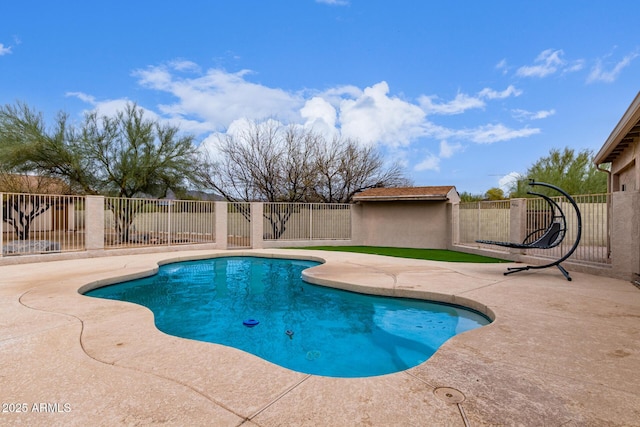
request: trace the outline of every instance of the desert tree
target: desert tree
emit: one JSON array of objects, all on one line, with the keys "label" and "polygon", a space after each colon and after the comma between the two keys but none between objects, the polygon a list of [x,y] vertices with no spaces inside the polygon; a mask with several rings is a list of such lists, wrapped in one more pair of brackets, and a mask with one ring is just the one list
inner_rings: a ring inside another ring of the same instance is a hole
[{"label": "desert tree", "polygon": [[56,208],[64,203],[64,199],[53,195],[69,194],[69,188],[58,180],[51,178],[34,175],[15,173],[0,169],[0,191],[2,195],[2,218],[13,230],[17,240],[28,240],[33,222],[41,215]]},{"label": "desert tree", "polygon": [[[162,124],[158,121],[146,118],[143,109],[131,103],[113,116],[99,116],[96,111],[85,114],[83,121],[77,125],[70,123],[69,116],[62,112],[58,114],[52,127],[47,127],[42,115],[22,103],[0,107],[0,143],[2,147],[0,164],[4,170],[60,179],[75,193],[131,198],[165,197],[169,190],[182,195],[197,172],[199,159],[193,136],[182,134],[177,127]],[[128,240],[131,223],[144,202],[131,200],[130,203],[120,203],[116,206],[110,206],[116,219],[116,227],[122,239]]]},{"label": "desert tree", "polygon": [[368,188],[383,187],[397,187],[410,185],[410,181],[403,175],[402,169],[398,163],[394,163],[388,167],[379,151],[373,145],[364,146],[352,139],[335,138],[330,142],[321,144],[316,155],[316,171],[317,177],[312,188],[313,198],[324,203],[349,203],[355,194]]},{"label": "desert tree", "polygon": [[[512,197],[530,197],[527,193],[529,179],[551,184],[561,188],[571,195],[605,193],[607,189],[607,175],[597,169],[593,161],[593,153],[587,149],[577,152],[567,147],[562,150],[556,149],[551,149],[548,155],[539,159],[529,167],[525,175],[516,181],[510,195]],[[546,189],[535,190],[546,193]]]},{"label": "desert tree", "polygon": [[13,229],[16,239],[25,240],[29,238],[33,222],[38,217],[51,209],[61,200],[48,195],[53,194],[69,194],[70,190],[64,183],[57,179],[31,174],[28,168],[23,167],[22,163],[29,153],[21,142],[26,138],[35,139],[41,136],[44,130],[44,121],[41,115],[22,104],[0,108],[0,192],[2,192],[2,218]]},{"label": "desert tree", "polygon": [[468,192],[461,192],[460,194],[460,198],[461,202],[465,203],[468,202],[476,202],[484,200],[484,196],[480,194],[475,194]]},{"label": "desert tree", "polygon": [[[309,190],[315,177],[315,154],[319,141],[317,136],[294,126],[283,126],[272,119],[262,122],[246,122],[246,126],[236,132],[219,136],[213,148],[214,161],[210,160],[201,174],[201,179],[205,188],[213,190],[221,195],[232,204],[233,209],[250,221],[249,208],[243,202],[257,201],[294,203],[307,201],[309,197]],[[286,229],[286,224],[296,208],[291,205],[282,205],[284,209],[267,207],[264,213],[265,218],[270,222],[272,235],[279,237]]]},{"label": "desert tree", "polygon": [[[284,126],[274,120],[260,122],[249,122],[240,130],[221,135],[213,145],[213,154],[200,176],[204,186],[215,191],[231,202],[263,201],[268,202],[318,202],[322,203],[349,202],[354,194],[366,188],[407,184],[398,166],[386,168],[382,158],[373,147],[360,146],[355,141],[336,139],[329,142],[321,135],[313,130],[293,125]],[[277,238],[286,230],[286,223],[297,208],[293,206],[283,206],[276,211],[271,207],[265,207],[265,217],[271,224],[271,235]],[[247,209],[239,208],[245,217],[249,218]]]},{"label": "desert tree", "polygon": [[499,200],[503,200],[506,198],[502,189],[497,187],[493,187],[486,191],[484,196],[485,200],[494,201]]}]

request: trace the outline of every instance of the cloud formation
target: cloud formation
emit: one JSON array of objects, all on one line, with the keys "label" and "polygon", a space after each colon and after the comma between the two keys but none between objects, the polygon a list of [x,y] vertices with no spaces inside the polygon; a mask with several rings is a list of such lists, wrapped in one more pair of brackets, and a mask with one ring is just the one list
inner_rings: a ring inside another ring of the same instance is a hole
[{"label": "cloud formation", "polygon": [[448,158],[452,157],[455,153],[463,149],[462,144],[458,143],[451,144],[446,141],[447,140],[442,140],[440,143],[440,149],[439,156],[442,158]]},{"label": "cloud formation", "polygon": [[601,82],[608,83],[614,82],[619,76],[623,69],[630,65],[632,61],[640,55],[637,51],[627,55],[621,60],[616,63],[609,69],[605,70],[602,59],[598,59],[595,66],[592,69],[587,79],[587,83]]},{"label": "cloud formation", "polygon": [[503,74],[507,74],[509,70],[509,66],[506,59],[502,59],[497,63],[495,67],[496,69],[501,71],[502,73]]},{"label": "cloud formation", "polygon": [[520,109],[513,109],[512,114],[515,119],[523,121],[526,120],[537,120],[544,119],[551,116],[555,114],[555,109],[547,110],[540,110],[536,112],[531,112],[526,110]]},{"label": "cloud formation", "polygon": [[0,56],[6,55],[12,53],[11,48],[10,46],[4,46],[4,44],[0,43]]},{"label": "cloud formation", "polygon": [[[474,94],[458,92],[452,100],[444,100],[432,95],[422,95],[415,102],[392,94],[388,82],[382,81],[363,88],[351,85],[336,86],[322,91],[289,91],[252,82],[255,73],[249,70],[230,72],[216,68],[203,70],[195,63],[183,59],[136,70],[132,73],[141,87],[156,92],[162,101],[155,107],[156,111],[144,110],[150,117],[177,125],[183,130],[200,136],[203,148],[219,137],[237,131],[250,122],[258,123],[267,120],[275,120],[284,125],[291,124],[313,129],[329,139],[336,137],[351,138],[367,145],[378,145],[390,155],[417,171],[439,171],[441,160],[452,158],[464,149],[464,143],[488,144],[526,137],[539,133],[539,129],[530,127],[516,128],[497,122],[461,128],[445,126],[434,121],[437,116],[459,115],[471,110],[485,110],[491,103],[521,96],[523,91],[512,85],[500,90],[486,87]],[[92,96],[81,92],[69,92],[67,96],[73,96],[87,103],[101,114],[111,115],[124,109],[129,99],[97,100]],[[413,159],[408,154],[413,149],[426,154],[422,160]],[[521,111],[521,116],[533,119],[536,114]]]},{"label": "cloud formation", "polygon": [[526,127],[521,129],[512,129],[502,124],[489,124],[466,130],[460,130],[455,133],[458,137],[469,140],[476,143],[483,144],[487,144],[519,138],[522,138],[534,135],[540,133],[540,129],[536,128],[530,128]]},{"label": "cloud formation", "polygon": [[514,171],[507,174],[502,177],[498,180],[498,185],[500,189],[502,189],[505,195],[509,195],[510,192],[515,189],[518,180],[522,178],[522,175],[519,173]]},{"label": "cloud formation", "polygon": [[312,128],[326,135],[330,135],[334,134],[337,126],[337,110],[329,101],[319,96],[315,96],[306,102],[300,111],[301,116],[305,120],[304,125],[305,127]]},{"label": "cloud formation", "polygon": [[448,102],[441,103],[437,103],[438,96],[421,96],[419,99],[419,103],[423,110],[428,114],[435,114],[450,115],[461,114],[470,109],[482,108],[486,105],[484,101],[477,97],[473,97],[459,92],[454,99]]},{"label": "cloud formation", "polygon": [[566,63],[561,57],[565,54],[562,50],[557,50],[547,49],[540,53],[533,63],[536,65],[522,66],[516,72],[517,76],[532,77],[543,77],[555,73],[558,69],[560,67]]},{"label": "cloud formation", "polygon": [[561,49],[546,49],[539,54],[534,61],[533,65],[520,66],[516,71],[516,75],[522,77],[533,77],[542,78],[559,72],[566,73],[575,72],[581,70],[584,65],[584,61],[580,59],[576,60],[570,62],[564,59],[564,51]]},{"label": "cloud formation", "polygon": [[523,91],[516,89],[513,85],[509,85],[506,89],[500,92],[494,90],[489,88],[485,88],[478,93],[480,97],[492,100],[495,99],[503,99],[508,98],[512,96],[516,97],[521,95]]},{"label": "cloud formation", "polygon": [[239,117],[254,120],[263,120],[276,114],[280,120],[297,121],[300,116],[299,111],[305,100],[298,94],[249,82],[245,77],[252,73],[248,70],[231,73],[218,69],[209,69],[203,74],[198,72],[198,67],[194,64],[182,61],[159,66],[154,66],[134,71],[133,75],[138,78],[139,84],[146,88],[163,92],[172,96],[178,101],[158,106],[162,113],[174,117],[190,117],[205,121],[211,130],[222,130]]},{"label": "cloud formation", "polygon": [[[558,73],[564,74],[573,73],[584,69],[587,61],[583,59],[579,59],[568,61],[564,58],[565,52],[561,49],[546,49],[539,54],[534,61],[533,65],[527,65],[519,67],[516,71],[516,76],[523,77],[532,77],[543,78]],[[617,80],[623,70],[631,65],[632,61],[640,56],[640,52],[637,49],[616,62],[607,61],[608,54],[605,58],[599,58],[595,60],[595,64],[591,69],[586,79],[587,84],[598,82],[611,83]],[[496,64],[496,69],[501,71],[505,75],[509,69],[506,59],[503,59]]]},{"label": "cloud formation", "polygon": [[440,158],[433,154],[429,153],[421,162],[415,165],[414,170],[419,172],[422,171],[430,171],[428,170],[436,171],[440,171]]},{"label": "cloud formation", "polygon": [[424,135],[425,112],[418,106],[396,97],[389,97],[389,85],[385,82],[381,82],[367,88],[354,99],[343,99],[340,103],[340,120],[342,136],[358,139],[365,144],[381,143],[390,146],[407,145],[413,140]]},{"label": "cloud formation", "polygon": [[490,88],[484,88],[474,96],[469,95],[462,93],[458,93],[454,99],[448,102],[438,102],[438,96],[421,96],[418,100],[422,109],[428,114],[454,115],[463,113],[467,110],[474,109],[483,109],[486,105],[485,100],[505,99],[513,96],[516,97],[521,95],[522,91],[511,85],[501,92]]}]

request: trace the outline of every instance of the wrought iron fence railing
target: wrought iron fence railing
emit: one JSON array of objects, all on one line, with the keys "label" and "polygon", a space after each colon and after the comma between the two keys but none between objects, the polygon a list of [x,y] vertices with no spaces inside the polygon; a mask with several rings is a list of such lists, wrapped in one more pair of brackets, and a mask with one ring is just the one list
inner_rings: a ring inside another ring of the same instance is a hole
[{"label": "wrought iron fence railing", "polygon": [[[104,214],[104,249],[148,246],[216,243],[216,202],[155,199],[130,199],[105,197],[100,215]],[[89,237],[87,233],[87,197],[81,196],[11,193],[0,193],[2,200],[0,228],[0,256],[84,251]],[[226,217],[226,230],[218,230],[219,235],[226,233],[226,247],[235,248],[252,247],[253,237],[266,241],[348,240],[352,238],[352,206],[348,204],[264,203],[256,215],[262,222],[257,229],[262,231],[262,236],[252,236],[252,203],[220,203]],[[537,228],[544,219],[546,204],[543,199],[533,198],[514,204],[510,200],[486,202],[461,203],[458,210],[457,233],[457,244],[478,246],[475,240],[511,241],[513,232],[511,222],[514,215],[522,217],[525,229],[519,235],[524,235]],[[573,196],[581,211],[583,223],[581,243],[570,259],[601,264],[611,264],[610,248],[611,194],[606,194]],[[573,241],[576,225],[572,209],[563,209],[567,213],[568,231],[565,243],[551,250],[529,249],[526,254],[542,257],[558,257],[563,255]],[[553,197],[554,201],[564,208],[568,202],[562,197]],[[513,213],[518,209],[524,209],[524,213]]]},{"label": "wrought iron fence railing", "polygon": [[510,237],[510,213],[511,205],[510,200],[502,200],[500,201],[484,201],[460,203],[459,208],[459,241],[462,243],[475,243],[475,241],[480,239],[498,241],[508,241]]},{"label": "wrought iron fence railing", "polygon": [[215,202],[157,199],[105,197],[104,202],[105,219],[104,230],[105,248],[118,248],[156,245],[173,245],[215,242]]},{"label": "wrought iron fence railing", "polygon": [[[579,245],[570,259],[588,262],[607,264],[611,263],[609,235],[609,216],[610,194],[595,194],[593,195],[584,195],[572,196],[580,211],[582,219],[581,237]],[[542,257],[560,258],[569,250],[575,241],[577,230],[577,218],[574,211],[564,196],[552,197],[566,215],[567,225],[567,234],[561,245],[549,250],[536,249],[530,250],[529,254]],[[544,201],[537,199],[527,199],[527,224],[528,230],[533,230],[539,223]]]},{"label": "wrought iron fence railing", "polygon": [[251,217],[251,203],[245,202],[231,202],[227,204],[227,247],[232,248],[250,248],[252,244]]},{"label": "wrought iron fence railing", "polygon": [[347,204],[295,203],[265,203],[263,210],[263,240],[345,240],[351,238],[351,205]]},{"label": "wrought iron fence railing", "polygon": [[[0,193],[2,204],[0,215],[0,256],[141,247],[204,244],[218,244],[222,248],[253,248],[253,240],[272,241],[351,240],[351,204],[223,202],[91,196],[79,196],[9,193]],[[260,236],[253,236],[254,229],[260,231]],[[259,223],[252,225],[252,215]],[[221,240],[216,241],[216,232]]]},{"label": "wrought iron fence railing", "polygon": [[52,253],[81,251],[85,249],[84,220],[84,210],[85,198],[81,196],[13,193],[0,193],[2,201],[0,216],[0,256]]},{"label": "wrought iron fence railing", "polygon": [[[477,240],[487,240],[509,242],[515,239],[511,225],[512,216],[518,217],[517,209],[524,209],[523,230],[519,233],[519,237],[525,236],[535,230],[542,228],[541,224],[547,220],[548,204],[541,198],[529,198],[521,205],[513,205],[510,200],[501,201],[460,203],[458,219],[458,244],[486,247],[475,242]],[[582,237],[578,247],[570,259],[576,261],[600,264],[610,264],[610,216],[611,194],[594,194],[572,196],[580,209],[582,220]],[[540,257],[558,258],[564,255],[573,245],[577,228],[577,218],[568,201],[562,196],[550,198],[557,203],[567,216],[567,235],[562,244],[552,249],[527,249],[525,254]],[[493,250],[510,251],[506,248],[491,246]]]}]

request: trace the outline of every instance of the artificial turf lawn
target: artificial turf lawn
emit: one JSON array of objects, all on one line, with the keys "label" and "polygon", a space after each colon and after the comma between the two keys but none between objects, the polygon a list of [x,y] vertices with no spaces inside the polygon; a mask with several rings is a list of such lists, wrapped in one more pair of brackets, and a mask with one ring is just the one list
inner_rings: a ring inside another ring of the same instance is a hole
[{"label": "artificial turf lawn", "polygon": [[363,246],[313,246],[311,247],[294,248],[297,249],[305,249],[335,251],[350,252],[384,255],[405,258],[452,262],[483,263],[501,263],[510,262],[501,259],[466,253],[448,250],[432,249],[399,248],[389,247]]}]

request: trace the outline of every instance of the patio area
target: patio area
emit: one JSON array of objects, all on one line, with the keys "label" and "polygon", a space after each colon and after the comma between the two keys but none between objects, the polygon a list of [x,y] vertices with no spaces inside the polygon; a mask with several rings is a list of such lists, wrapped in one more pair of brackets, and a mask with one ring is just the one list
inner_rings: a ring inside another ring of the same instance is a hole
[{"label": "patio area", "polygon": [[[495,425],[640,426],[640,290],[630,282],[570,271],[573,281],[569,283],[556,268],[503,275],[508,264],[445,263],[349,253],[276,249],[236,251],[202,250],[153,253],[0,266],[0,424],[39,426],[135,425],[244,426],[476,426]],[[325,260],[325,264],[305,271],[305,278],[313,283],[378,294],[429,299],[465,305],[496,317],[491,325],[453,337],[423,364],[403,372],[377,377],[348,379],[321,377],[290,371],[233,348],[177,338],[156,330],[150,310],[128,303],[83,297],[77,290],[148,275],[164,262],[227,255],[275,256]]]}]

